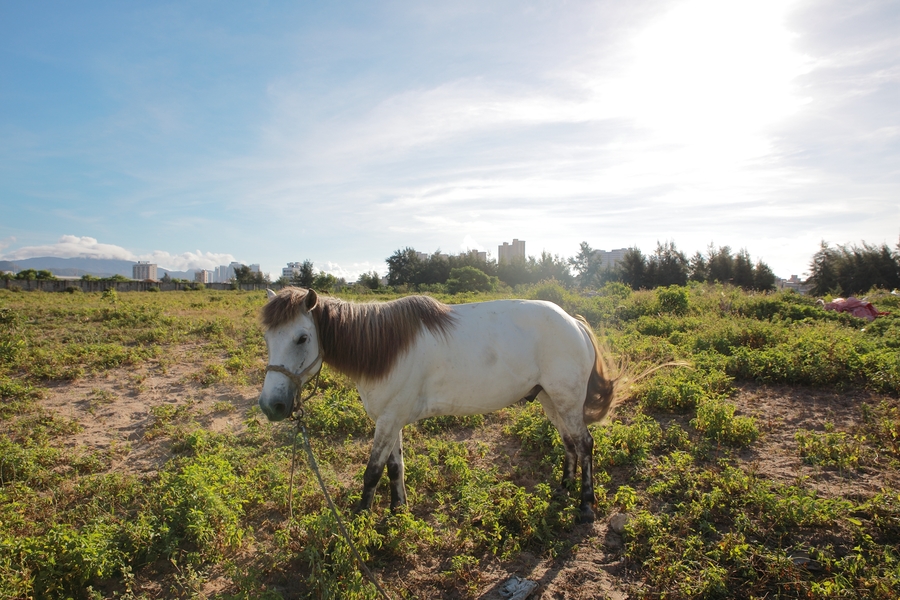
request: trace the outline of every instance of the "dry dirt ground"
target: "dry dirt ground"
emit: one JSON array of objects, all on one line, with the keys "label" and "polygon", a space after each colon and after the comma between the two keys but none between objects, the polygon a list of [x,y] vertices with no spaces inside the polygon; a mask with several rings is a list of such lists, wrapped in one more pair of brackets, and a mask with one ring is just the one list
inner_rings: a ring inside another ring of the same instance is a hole
[{"label": "dry dirt ground", "polygon": [[[164,369],[152,364],[131,370],[112,371],[105,375],[55,386],[44,400],[44,406],[58,415],[79,422],[83,429],[66,439],[67,446],[107,450],[114,459],[111,469],[146,475],[158,469],[170,456],[167,435],[153,435],[161,413],[188,409],[200,424],[215,431],[239,431],[247,410],[256,403],[257,388],[220,385],[203,387],[190,376],[200,368],[187,362]],[[803,481],[826,495],[851,493],[868,496],[886,484],[900,486],[898,473],[868,472],[840,473],[806,465],[800,460],[794,435],[799,428],[823,432],[826,422],[833,422],[837,431],[848,431],[860,418],[859,403],[877,404],[882,397],[864,392],[840,393],[828,390],[789,387],[744,385],[732,399],[741,413],[755,416],[762,432],[761,439],[741,456],[749,467],[787,484]],[[421,598],[453,598],[468,597],[492,600],[503,598],[500,587],[514,575],[539,583],[529,598],[585,600],[605,598],[619,600],[630,597],[624,590],[636,582],[627,578],[621,538],[611,527],[609,515],[594,524],[578,526],[568,534],[578,544],[577,551],[555,559],[522,553],[515,563],[483,564],[464,586],[458,584],[437,588],[439,565],[420,561],[410,571],[378,573],[390,587],[401,580]],[[229,581],[212,579],[204,592],[209,595],[228,589]],[[471,591],[469,596],[460,595],[466,587]],[[287,598],[293,597],[289,590],[283,590]]]}]

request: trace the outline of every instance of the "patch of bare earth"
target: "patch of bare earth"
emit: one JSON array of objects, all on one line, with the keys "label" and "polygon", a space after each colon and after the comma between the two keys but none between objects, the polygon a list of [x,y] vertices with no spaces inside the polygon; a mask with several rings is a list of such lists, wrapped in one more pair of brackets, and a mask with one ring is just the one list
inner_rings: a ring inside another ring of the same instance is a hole
[{"label": "patch of bare earth", "polygon": [[802,429],[821,434],[826,431],[826,425],[830,424],[836,432],[855,433],[863,423],[863,406],[876,407],[883,401],[896,405],[897,400],[865,390],[836,391],[832,389],[783,386],[767,386],[745,385],[732,400],[743,413],[755,417],[762,434],[760,440],[741,454],[741,459],[757,472],[769,479],[782,483],[795,484],[814,489],[818,494],[829,497],[836,496],[868,497],[887,487],[899,487],[900,473],[888,466],[869,463],[857,469],[841,470],[808,464],[800,457],[796,433]]},{"label": "patch of bare earth", "polygon": [[[202,362],[192,358],[187,351],[175,351],[178,355],[164,367],[156,363],[112,370],[101,375],[53,386],[42,402],[43,407],[57,416],[77,422],[80,426],[78,433],[67,436],[63,441],[65,446],[107,452],[113,457],[110,470],[135,474],[148,474],[154,472],[170,458],[170,437],[157,431],[167,412],[175,412],[180,420],[191,419],[207,429],[218,432],[239,432],[245,413],[257,400],[258,390],[254,388],[237,388],[227,385],[202,386],[193,376],[202,369]],[[170,411],[160,410],[159,407],[170,407]]]}]

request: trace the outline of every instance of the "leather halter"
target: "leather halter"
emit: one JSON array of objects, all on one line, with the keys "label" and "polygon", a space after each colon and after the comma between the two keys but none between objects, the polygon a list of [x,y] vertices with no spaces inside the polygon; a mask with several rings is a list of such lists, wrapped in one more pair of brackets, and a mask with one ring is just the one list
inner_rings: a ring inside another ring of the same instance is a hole
[{"label": "leather halter", "polygon": [[[315,376],[318,376],[324,363],[324,355],[318,322],[310,311],[310,315],[313,321],[316,332],[317,344],[317,355],[309,366],[297,373],[291,371],[282,365],[276,365],[268,364],[266,368],[267,373],[271,371],[284,375],[294,384],[296,389],[295,396],[292,403],[292,415],[303,408],[297,405],[305,384]],[[303,377],[308,374],[310,375],[305,382]],[[316,368],[317,361],[319,366]]]}]

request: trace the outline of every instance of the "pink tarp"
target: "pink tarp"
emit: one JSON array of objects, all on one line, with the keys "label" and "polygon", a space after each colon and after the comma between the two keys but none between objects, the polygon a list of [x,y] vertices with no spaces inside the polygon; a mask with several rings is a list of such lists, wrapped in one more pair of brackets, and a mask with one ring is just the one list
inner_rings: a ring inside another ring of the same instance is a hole
[{"label": "pink tarp", "polygon": [[846,312],[856,317],[863,318],[872,321],[878,316],[888,315],[889,313],[877,311],[873,304],[858,299],[854,297],[850,297],[846,299],[838,298],[824,305],[825,310],[833,310],[839,312]]}]

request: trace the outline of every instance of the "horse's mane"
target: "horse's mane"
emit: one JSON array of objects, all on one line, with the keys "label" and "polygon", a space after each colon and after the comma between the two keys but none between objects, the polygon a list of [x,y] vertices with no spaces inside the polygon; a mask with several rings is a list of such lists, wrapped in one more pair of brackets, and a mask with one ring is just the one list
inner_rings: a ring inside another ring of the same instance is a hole
[{"label": "horse's mane", "polygon": [[[320,296],[311,313],[318,325],[325,362],[354,379],[362,377],[377,379],[385,377],[397,361],[410,347],[424,328],[438,335],[445,335],[456,321],[450,307],[428,296],[410,296],[388,302],[354,303],[331,297]],[[290,321],[301,311],[306,311],[305,299],[308,290],[290,287],[282,290],[263,307],[262,324],[268,329]]]}]

